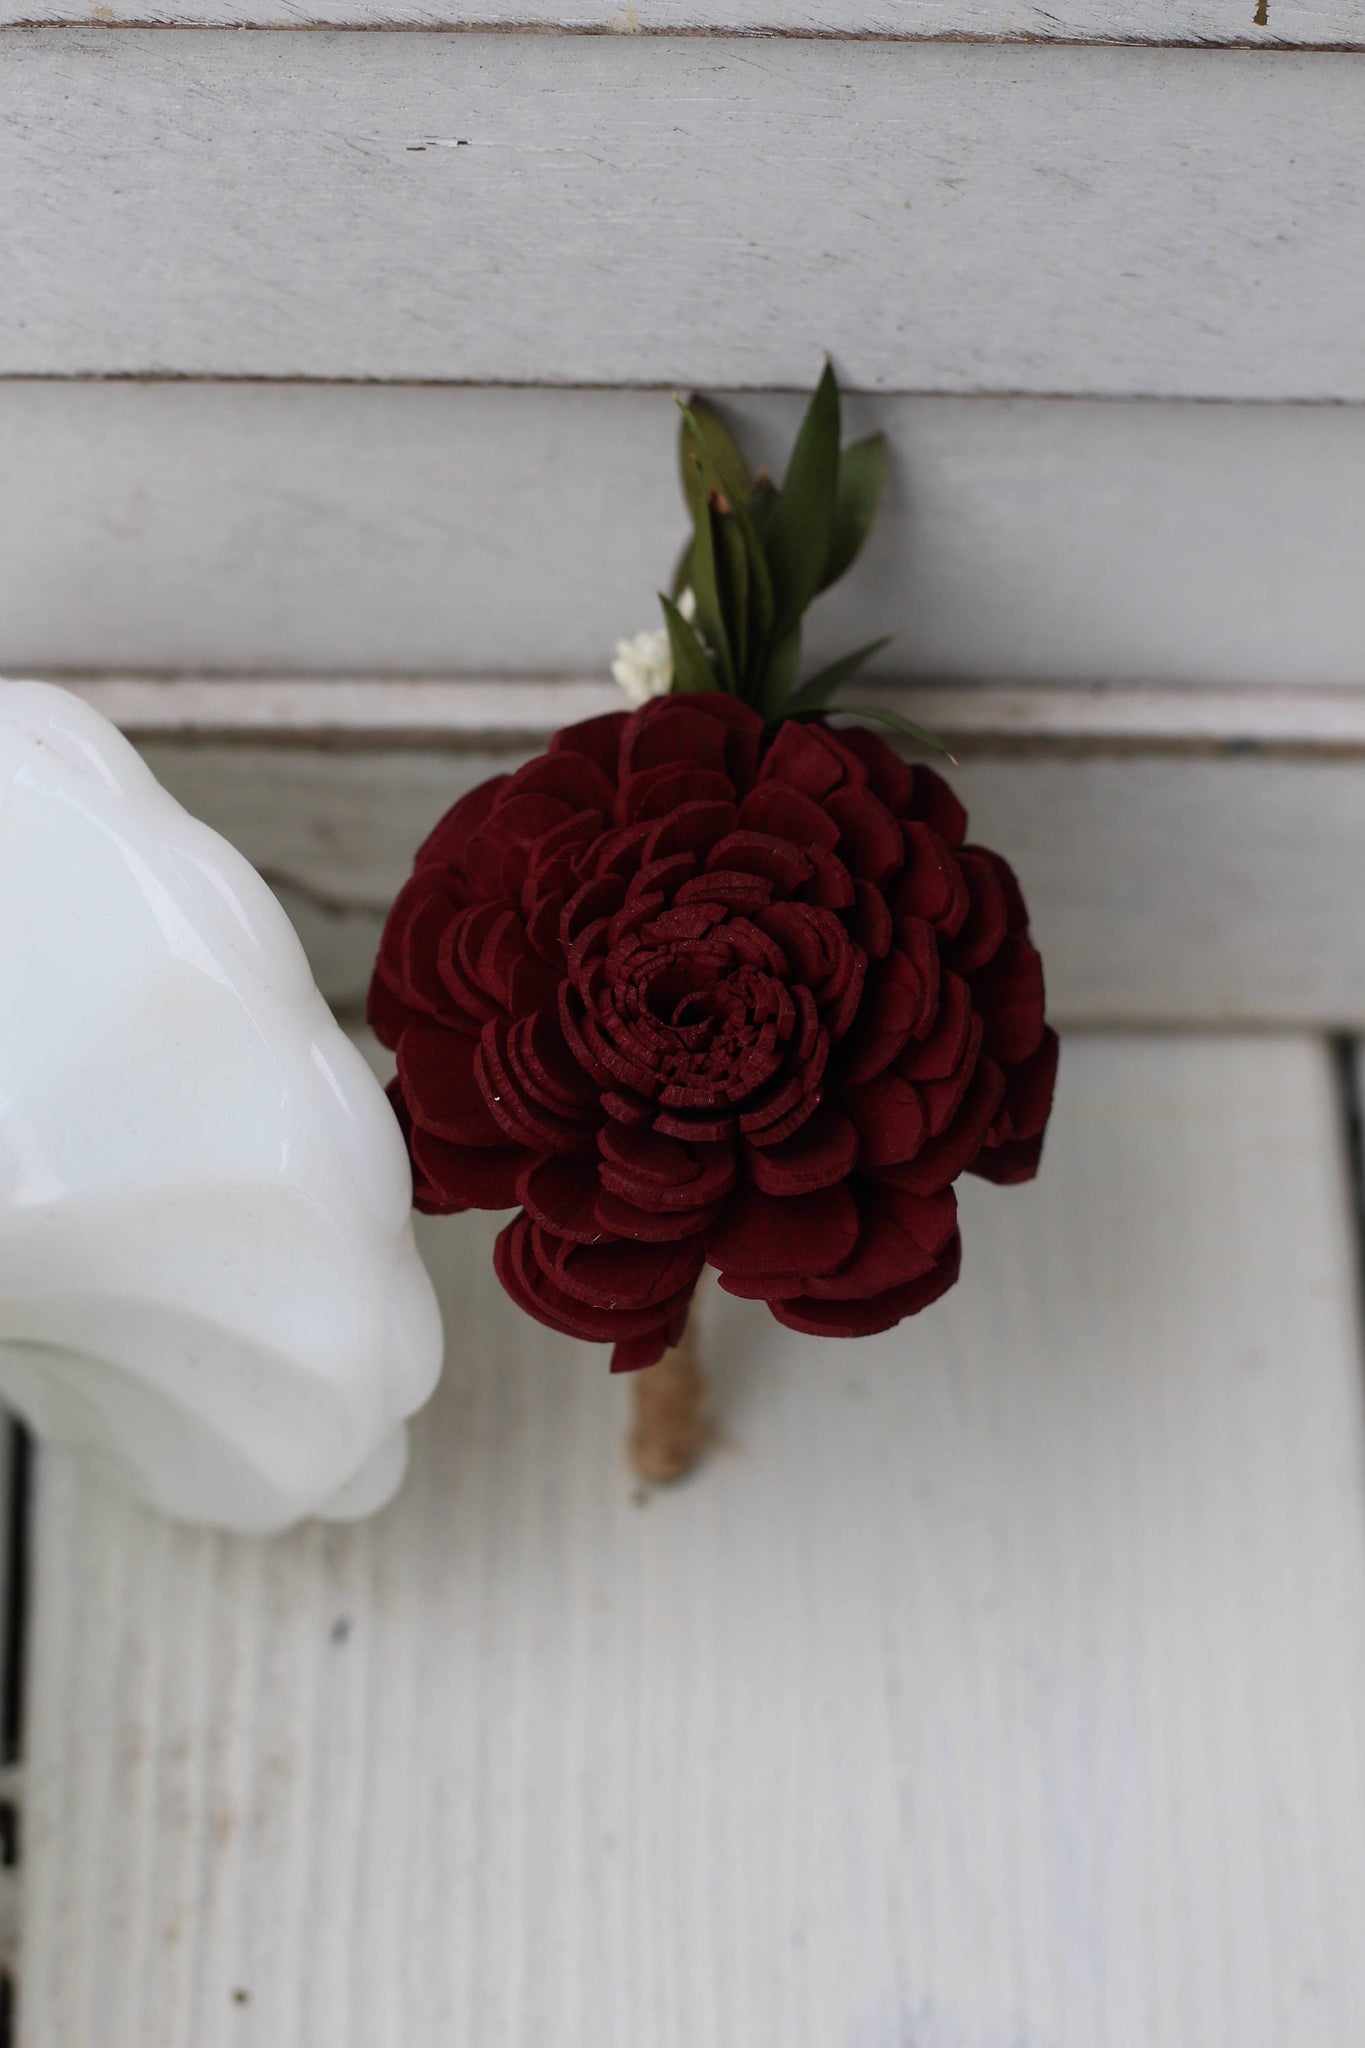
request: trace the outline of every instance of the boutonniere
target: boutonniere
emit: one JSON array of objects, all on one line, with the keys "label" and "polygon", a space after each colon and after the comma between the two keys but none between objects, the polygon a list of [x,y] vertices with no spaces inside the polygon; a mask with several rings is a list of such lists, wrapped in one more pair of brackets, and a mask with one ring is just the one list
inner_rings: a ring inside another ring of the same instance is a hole
[{"label": "boutonniere", "polygon": [[561,729],[541,756],[463,796],[428,837],[388,918],[370,995],[370,1021],[398,1062],[391,1095],[412,1156],[415,1205],[424,1211],[513,1210],[493,1246],[498,1278],[522,1309],[564,1335],[611,1344],[613,1370],[639,1374],[636,1461],[654,1478],[685,1470],[702,1444],[700,1373],[684,1342],[690,1307],[703,1267],[794,1331],[842,1339],[886,1330],[935,1301],[959,1276],[956,1180],[967,1171],[1004,1184],[1033,1177],[1051,1106],[1058,1042],[1045,1022],[1043,972],[1016,877],[1000,855],[967,841],[967,815],[943,778],[860,724],[831,726],[832,712],[881,721],[924,750],[939,743],[899,715],[834,701],[884,639],[803,677],[802,626],[807,607],[855,562],[874,521],[888,462],[880,435],[841,449],[838,384],[827,367],[805,416],[781,487],[751,469],[716,413],[698,402],[682,410],[679,457],[691,528],[657,631],[620,644],[614,674],[636,706]]}]

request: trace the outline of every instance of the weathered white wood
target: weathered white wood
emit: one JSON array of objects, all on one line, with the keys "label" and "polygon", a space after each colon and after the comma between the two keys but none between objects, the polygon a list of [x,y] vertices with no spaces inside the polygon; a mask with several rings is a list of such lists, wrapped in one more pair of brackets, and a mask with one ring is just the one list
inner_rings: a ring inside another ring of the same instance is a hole
[{"label": "weathered white wood", "polygon": [[292,27],[310,26],[562,29],[590,33],[655,34],[673,31],[755,35],[1026,40],[1122,43],[1244,45],[1255,47],[1356,47],[1365,42],[1359,10],[1352,0],[1277,0],[1233,6],[1214,0],[1069,0],[1047,9],[1035,0],[559,0],[538,8],[529,0],[109,0],[0,0],[0,22]]},{"label": "weathered white wood", "polygon": [[[1295,1023],[1334,1028],[1365,1028],[1365,925],[1360,908],[1365,862],[1365,762],[1243,753],[1177,756],[1127,751],[1081,757],[1009,745],[968,758],[950,775],[970,807],[974,834],[1005,851],[1018,869],[1033,912],[1055,1009],[1067,1022],[1248,1024]],[[157,773],[190,808],[228,836],[267,875],[296,923],[326,994],[341,1006],[363,1000],[386,906],[406,876],[419,839],[466,787],[522,758],[518,753],[263,745],[148,742],[142,748]]]},{"label": "weathered white wood", "polygon": [[427,2048],[499,2042],[527,2048],[726,2048],[1041,2042],[1052,2048],[1354,2048],[1365,2034],[1365,1506],[1354,1246],[1331,1056],[1313,1041],[1071,1041],[1044,1180],[1028,1193],[968,1190],[964,1285],[919,1323],[852,1347],[791,1338],[754,1306],[713,1298],[705,1321],[728,1441],[691,1486],[637,1502],[620,1459],[624,1404],[599,1352],[548,1336],[503,1301],[488,1269],[489,1218],[434,1227],[425,1242],[444,1276],[453,1354],[397,1506],[368,1528],[306,1532],[269,1547],[175,1531],[49,1458],[40,1479],[22,2044],[29,2048]]},{"label": "weathered white wood", "polygon": [[[17,381],[0,387],[0,668],[605,674],[615,638],[650,623],[686,527],[673,461],[677,414],[666,393]],[[887,661],[900,672],[1017,678],[1339,685],[1365,680],[1365,408],[853,397],[846,406],[849,434],[886,430],[894,453],[887,503],[859,569],[810,614],[812,659],[900,627]],[[721,401],[756,456],[779,470],[799,418],[799,399],[749,394]]]},{"label": "weathered white wood", "polygon": [[[292,743],[302,739],[335,744],[432,741],[441,745],[540,740],[563,724],[623,708],[616,685],[593,678],[552,677],[519,682],[508,678],[167,677],[117,676],[66,677],[66,684],[127,732],[143,740],[229,739]],[[1195,751],[1260,749],[1278,754],[1365,755],[1365,687],[1300,688],[979,683],[865,682],[856,693],[860,701],[911,716],[956,750],[976,751],[1025,746],[1087,750]]]},{"label": "weathered white wood", "polygon": [[854,387],[1365,399],[1365,193],[1359,175],[1365,113],[1359,62],[1349,56],[788,40],[549,36],[103,33],[52,29],[6,41],[0,139],[1,371],[162,372],[806,387],[826,347]]}]

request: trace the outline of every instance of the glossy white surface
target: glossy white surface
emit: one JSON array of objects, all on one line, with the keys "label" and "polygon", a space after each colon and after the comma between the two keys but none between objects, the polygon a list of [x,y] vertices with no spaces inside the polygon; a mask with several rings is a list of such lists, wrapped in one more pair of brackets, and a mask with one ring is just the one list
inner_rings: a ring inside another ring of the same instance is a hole
[{"label": "glossy white surface", "polygon": [[429,1396],[441,1364],[440,1314],[410,1233],[410,1177],[402,1140],[380,1088],[325,1006],[287,916],[247,861],[171,799],[112,725],[67,692],[36,683],[0,683],[0,1259],[0,1390],[39,1430],[99,1462],[145,1500],[174,1515],[242,1530],[269,1531],[311,1513],[348,1518],[369,1512],[394,1492],[406,1462],[404,1418]]}]

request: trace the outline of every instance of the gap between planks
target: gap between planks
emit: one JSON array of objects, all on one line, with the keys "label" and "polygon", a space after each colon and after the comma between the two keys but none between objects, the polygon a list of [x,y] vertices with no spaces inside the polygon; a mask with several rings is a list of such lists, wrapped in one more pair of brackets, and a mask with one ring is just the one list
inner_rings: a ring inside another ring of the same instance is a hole
[{"label": "gap between planks", "polygon": [[[624,708],[616,686],[592,677],[511,678],[50,676],[71,688],[135,739],[265,742],[383,747],[436,746],[485,748],[500,741],[510,748],[541,742],[564,723]],[[1365,688],[1292,688],[1110,684],[1045,686],[999,682],[878,683],[859,686],[868,702],[905,711],[962,752],[1015,751],[1022,747],[1081,752],[1248,752],[1350,759],[1365,755]]]},{"label": "gap between planks", "polygon": [[281,20],[253,19],[227,14],[192,20],[129,16],[115,20],[93,13],[83,16],[0,18],[0,31],[69,30],[198,32],[230,29],[259,34],[295,34],[304,33],[546,36],[673,41],[809,42],[902,45],[945,44],[975,46],[1130,49],[1211,52],[1258,52],[1269,55],[1352,54],[1365,50],[1365,37],[1300,42],[1271,32],[1262,37],[1229,35],[1225,37],[1086,33],[999,32],[940,29],[921,32],[889,30],[849,30],[776,26],[725,26],[580,24],[556,22],[417,19],[392,18],[366,22],[320,18]]}]

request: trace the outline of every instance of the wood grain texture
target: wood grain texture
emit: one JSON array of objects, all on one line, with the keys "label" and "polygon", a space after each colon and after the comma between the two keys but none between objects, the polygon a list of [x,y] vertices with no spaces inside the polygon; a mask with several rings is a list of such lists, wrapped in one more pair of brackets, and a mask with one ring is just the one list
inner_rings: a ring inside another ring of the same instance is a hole
[{"label": "wood grain texture", "polygon": [[[459,748],[542,740],[561,725],[623,708],[617,686],[591,678],[459,678],[68,675],[57,679],[138,740],[248,741],[281,746],[303,744]],[[864,681],[856,694],[869,706],[899,712],[933,731],[957,754],[1039,748],[1080,753],[1262,752],[1279,758],[1313,756],[1347,760],[1365,756],[1365,688],[1297,688]]]},{"label": "wood grain texture", "polygon": [[807,387],[822,347],[856,388],[1365,400],[1365,355],[1358,346],[1365,275],[1364,96],[1353,55],[636,37],[37,32],[7,40],[0,133],[0,242],[6,250],[0,372],[173,373]]},{"label": "wood grain texture", "polygon": [[[605,674],[615,638],[650,623],[686,527],[673,463],[676,413],[666,392],[31,382],[0,382],[0,668]],[[879,397],[847,402],[848,433],[887,431],[893,455],[889,497],[859,571],[810,614],[813,659],[900,628],[886,661],[904,674],[1334,686],[1361,682],[1365,629],[1365,408]],[[722,402],[757,458],[780,470],[800,415],[797,398],[747,394]]]},{"label": "wood grain texture", "polygon": [[1029,1192],[969,1189],[965,1283],[921,1322],[847,1348],[789,1337],[753,1305],[712,1299],[705,1337],[722,1391],[730,1445],[691,1486],[636,1505],[620,1454],[626,1404],[599,1351],[551,1338],[503,1301],[488,1269],[486,1217],[429,1230],[453,1343],[446,1381],[416,1430],[412,1474],[396,1507],[360,1530],[310,1528],[270,1547],[176,1531],[49,1457],[40,1474],[22,2048],[697,2048],[904,2048],[1355,2047],[1365,2032],[1365,1744],[1365,1507],[1354,1252],[1332,1062],[1316,1042],[1203,1040],[1070,1042],[1046,1176]]},{"label": "wood grain texture", "polygon": [[1264,12],[1255,4],[1232,7],[1218,0],[1123,0],[1066,0],[1049,8],[1030,0],[831,0],[630,0],[559,0],[538,8],[528,0],[110,0],[2,0],[0,22],[287,27],[330,25],[369,28],[401,26],[471,29],[491,27],[643,35],[678,31],[725,35],[976,39],[1215,45],[1234,44],[1268,48],[1355,47],[1365,44],[1359,9],[1351,0],[1269,0]]},{"label": "wood grain texture", "polygon": [[[1006,749],[965,761],[951,776],[971,810],[973,835],[1006,851],[1022,879],[1047,967],[1051,1004],[1068,1023],[1308,1024],[1325,1028],[1365,1028],[1365,929],[1358,904],[1365,865],[1365,764],[1357,760],[1261,758],[1253,754],[1181,758],[1128,752],[1088,758]],[[146,741],[142,750],[156,772],[191,810],[225,833],[267,877],[299,929],[325,993],[343,1007],[363,1001],[384,916],[423,835],[464,789],[523,758],[517,753],[199,743]]]}]

